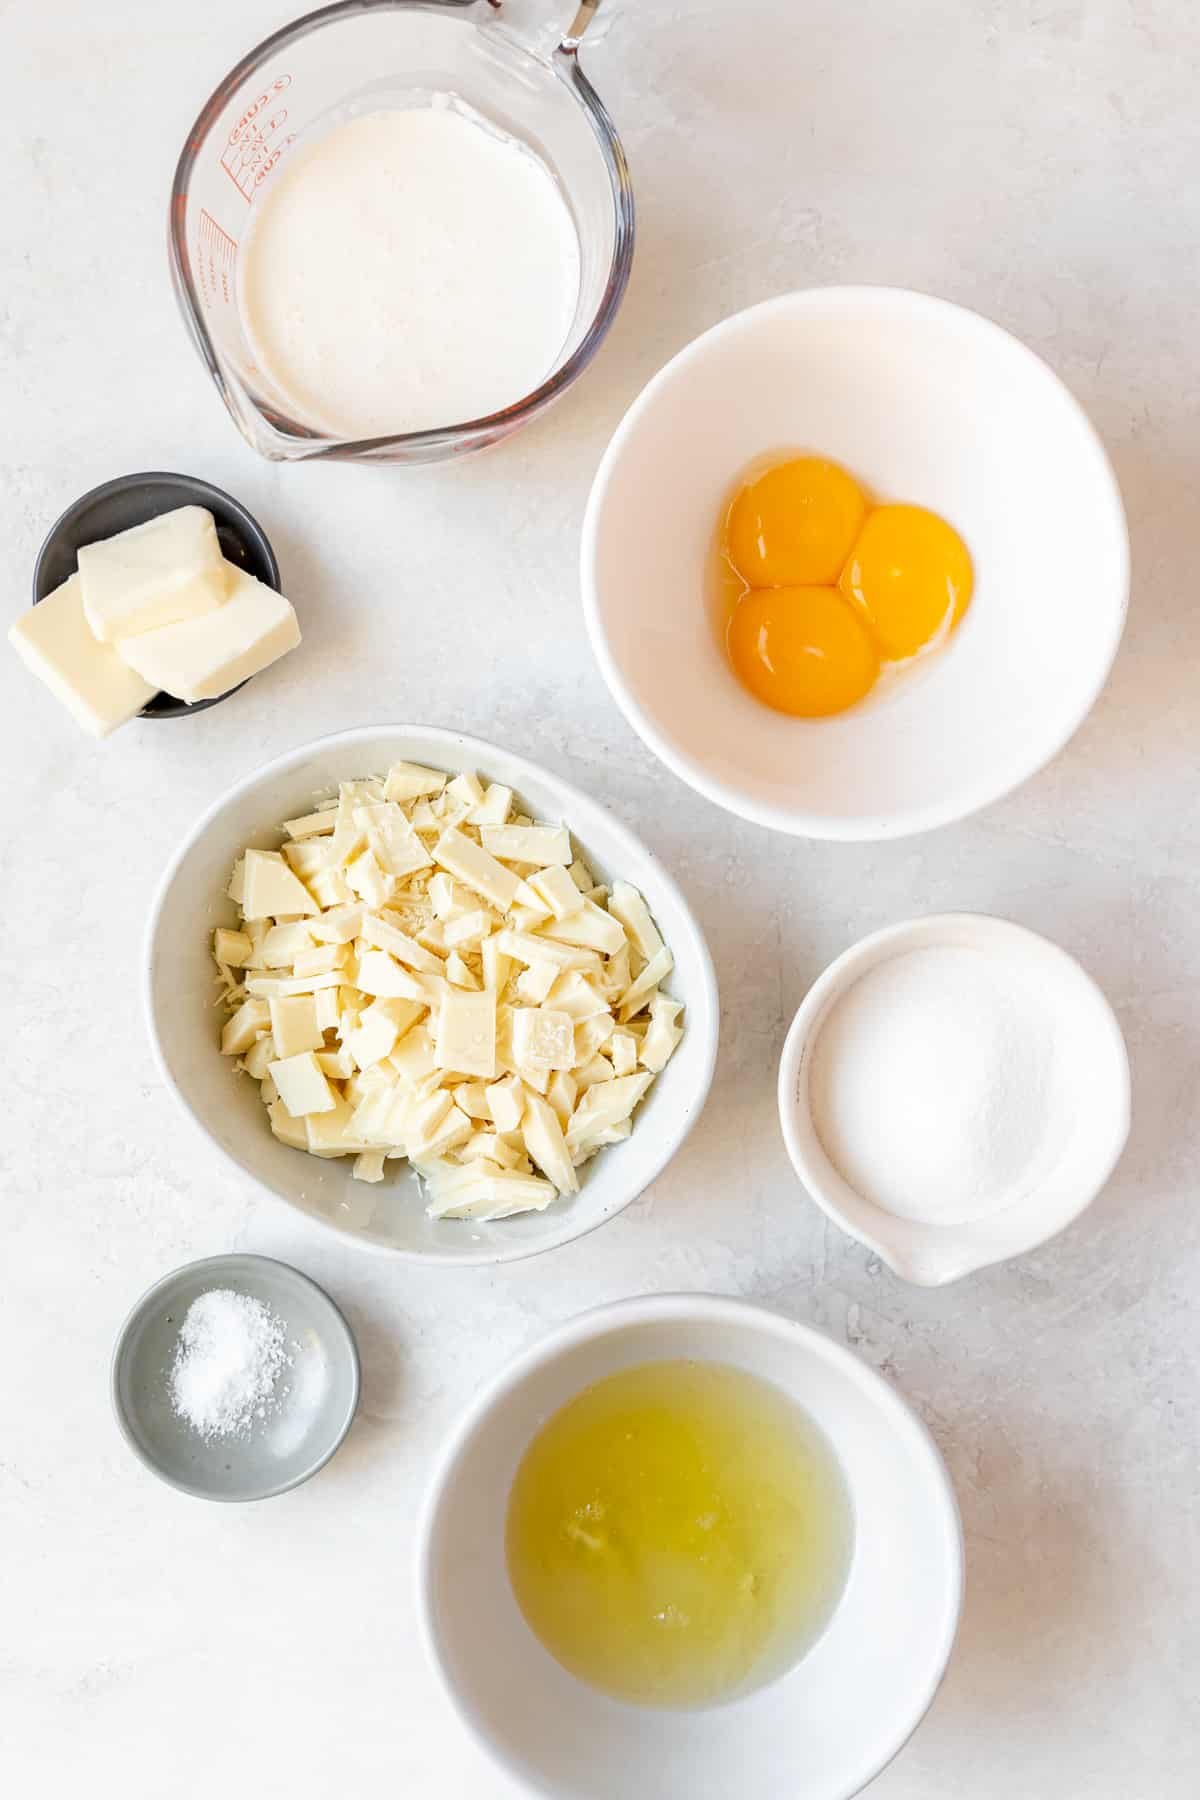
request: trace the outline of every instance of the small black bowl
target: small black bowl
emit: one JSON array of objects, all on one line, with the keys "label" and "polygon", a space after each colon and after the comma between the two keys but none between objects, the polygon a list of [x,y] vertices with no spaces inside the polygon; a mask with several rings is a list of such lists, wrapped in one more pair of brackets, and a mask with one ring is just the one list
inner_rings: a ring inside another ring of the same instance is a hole
[{"label": "small black bowl", "polygon": [[[228,494],[203,480],[174,473],[155,472],[126,475],[98,486],[71,504],[49,530],[34,565],[33,602],[37,604],[76,572],[79,547],[99,541],[185,505],[201,505],[213,515],[223,557],[276,591],[281,591],[279,567],[267,536],[248,510]],[[213,706],[237,691],[237,686],[222,695],[187,703],[161,692],[147,703],[138,716],[155,719],[179,717]]]}]

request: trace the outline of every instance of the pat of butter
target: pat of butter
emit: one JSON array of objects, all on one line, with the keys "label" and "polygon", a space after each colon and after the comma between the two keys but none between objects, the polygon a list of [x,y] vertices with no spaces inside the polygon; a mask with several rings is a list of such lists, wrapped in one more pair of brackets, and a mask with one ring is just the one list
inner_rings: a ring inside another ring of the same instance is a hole
[{"label": "pat of butter", "polygon": [[220,696],[273,662],[300,643],[300,633],[293,608],[284,597],[246,573],[228,564],[228,596],[215,610],[119,640],[119,655],[157,688],[187,702]]},{"label": "pat of butter", "polygon": [[134,716],[159,690],[127,665],[112,647],[95,640],[84,613],[81,582],[77,573],[16,621],[9,630],[9,640],[27,666],[87,730],[102,737]]},{"label": "pat of butter", "polygon": [[226,599],[228,565],[223,560],[212,514],[199,506],[185,506],[161,515],[106,540],[81,547],[78,556],[84,610],[93,634],[103,642],[111,642],[203,615],[219,608]]}]

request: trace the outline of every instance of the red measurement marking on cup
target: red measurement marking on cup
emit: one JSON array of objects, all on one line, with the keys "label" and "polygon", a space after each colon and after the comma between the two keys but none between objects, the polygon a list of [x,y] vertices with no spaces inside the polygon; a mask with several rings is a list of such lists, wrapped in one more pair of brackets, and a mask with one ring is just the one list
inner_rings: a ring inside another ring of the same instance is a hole
[{"label": "red measurement marking on cup", "polygon": [[197,230],[196,274],[202,298],[210,306],[220,303],[230,306],[234,301],[234,275],[238,248],[237,241],[221,228],[211,214],[201,208]]},{"label": "red measurement marking on cup", "polygon": [[276,164],[293,135],[287,132],[288,110],[281,102],[281,96],[291,84],[292,76],[283,74],[273,80],[251,100],[232,127],[220,160],[222,167],[246,202],[250,204],[258,184]]}]

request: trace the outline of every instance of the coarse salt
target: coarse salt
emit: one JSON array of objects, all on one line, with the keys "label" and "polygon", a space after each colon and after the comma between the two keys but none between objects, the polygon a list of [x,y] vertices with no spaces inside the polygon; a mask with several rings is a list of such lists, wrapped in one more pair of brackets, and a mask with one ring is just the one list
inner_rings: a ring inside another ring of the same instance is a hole
[{"label": "coarse salt", "polygon": [[203,1438],[247,1436],[255,1422],[266,1417],[277,1401],[277,1382],[292,1360],[287,1351],[285,1325],[278,1315],[260,1299],[228,1289],[212,1289],[198,1296],[189,1307],[182,1324],[168,1383],[173,1409]]}]

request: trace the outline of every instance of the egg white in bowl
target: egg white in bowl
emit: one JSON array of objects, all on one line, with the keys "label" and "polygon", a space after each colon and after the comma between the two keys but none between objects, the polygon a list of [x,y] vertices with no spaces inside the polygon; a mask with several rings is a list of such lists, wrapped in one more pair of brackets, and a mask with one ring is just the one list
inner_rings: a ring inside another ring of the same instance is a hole
[{"label": "egg white in bowl", "polygon": [[[601,807],[547,771],[482,741],[427,726],[378,726],[343,733],[294,749],[236,785],[197,823],[168,868],[151,914],[146,946],[145,995],[150,1039],[163,1076],[191,1117],[225,1156],[279,1198],[346,1237],[408,1257],[469,1264],[514,1260],[580,1237],[634,1200],[667,1164],[702,1108],[712,1077],[718,1034],[718,999],[712,966],[701,930],[676,885],[643,845]],[[599,882],[628,881],[641,892],[675,958],[670,992],[685,1008],[684,1038],[639,1108],[631,1137],[608,1147],[587,1165],[579,1191],[538,1212],[496,1221],[429,1219],[415,1176],[369,1185],[353,1179],[351,1159],[315,1159],[273,1138],[254,1082],[236,1074],[219,1052],[220,1022],[211,952],[213,930],[237,925],[237,910],[225,894],[231,867],[247,846],[275,850],[282,820],[303,814],[340,783],[384,771],[402,760],[510,786],[530,816],[563,821]]]}]

